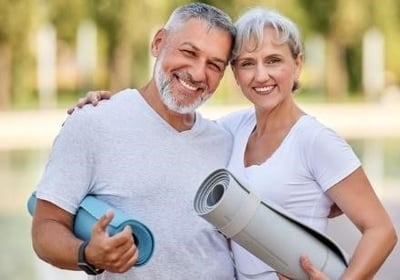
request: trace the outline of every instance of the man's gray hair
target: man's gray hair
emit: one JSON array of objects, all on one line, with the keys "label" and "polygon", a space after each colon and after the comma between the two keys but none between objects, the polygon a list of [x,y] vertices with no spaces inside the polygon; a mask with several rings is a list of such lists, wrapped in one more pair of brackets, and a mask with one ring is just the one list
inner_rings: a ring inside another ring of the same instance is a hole
[{"label": "man's gray hair", "polygon": [[181,27],[182,24],[193,18],[199,19],[204,21],[208,23],[210,28],[215,27],[227,32],[231,35],[233,40],[235,39],[236,31],[231,19],[226,13],[219,9],[210,5],[203,3],[196,2],[181,6],[174,10],[164,27],[167,30],[173,31]]},{"label": "man's gray hair", "polygon": [[[248,10],[243,15],[239,17],[235,24],[237,33],[232,56],[233,62],[241,52],[245,50],[250,52],[258,50],[261,46],[263,40],[264,30],[265,27],[273,27],[277,33],[279,39],[277,43],[282,44],[288,43],[293,57],[296,58],[302,51],[302,46],[300,37],[300,33],[295,23],[278,12],[264,8],[257,7]],[[254,44],[250,50],[249,48],[248,42],[254,42]]]}]

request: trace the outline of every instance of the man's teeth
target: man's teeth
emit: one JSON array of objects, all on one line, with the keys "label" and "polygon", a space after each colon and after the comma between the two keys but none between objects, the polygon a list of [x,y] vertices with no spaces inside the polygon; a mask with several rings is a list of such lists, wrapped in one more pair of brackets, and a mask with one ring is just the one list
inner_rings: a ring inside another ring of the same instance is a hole
[{"label": "man's teeth", "polygon": [[186,88],[190,90],[195,91],[197,90],[197,87],[192,86],[187,83],[183,80],[182,79],[178,79],[181,84]]}]

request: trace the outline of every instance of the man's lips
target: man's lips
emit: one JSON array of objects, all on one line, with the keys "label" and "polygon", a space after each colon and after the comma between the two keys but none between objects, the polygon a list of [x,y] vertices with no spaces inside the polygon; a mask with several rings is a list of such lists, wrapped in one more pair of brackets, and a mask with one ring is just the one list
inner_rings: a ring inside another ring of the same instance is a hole
[{"label": "man's lips", "polygon": [[188,83],[184,80],[179,78],[178,76],[177,79],[182,86],[189,90],[193,91],[197,91],[199,88]]}]

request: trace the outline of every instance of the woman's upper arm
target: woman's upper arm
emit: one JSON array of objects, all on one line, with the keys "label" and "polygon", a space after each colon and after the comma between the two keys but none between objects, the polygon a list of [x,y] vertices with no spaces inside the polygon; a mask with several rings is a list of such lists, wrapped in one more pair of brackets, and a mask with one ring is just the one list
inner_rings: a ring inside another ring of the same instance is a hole
[{"label": "woman's upper arm", "polygon": [[368,228],[382,223],[391,222],[381,202],[375,192],[362,167],[359,168],[330,188],[327,193],[330,197],[354,224],[362,232]]}]

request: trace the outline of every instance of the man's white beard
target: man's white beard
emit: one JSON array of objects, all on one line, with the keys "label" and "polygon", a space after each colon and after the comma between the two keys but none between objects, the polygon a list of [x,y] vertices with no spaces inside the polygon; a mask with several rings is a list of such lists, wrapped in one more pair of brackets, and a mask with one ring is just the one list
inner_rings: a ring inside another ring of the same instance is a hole
[{"label": "man's white beard", "polygon": [[162,101],[167,108],[171,110],[180,114],[185,114],[192,113],[201,105],[212,95],[211,93],[203,94],[194,100],[192,104],[185,105],[179,104],[172,94],[170,86],[170,80],[161,69],[160,56],[156,61],[155,65],[154,74],[156,85]]}]

